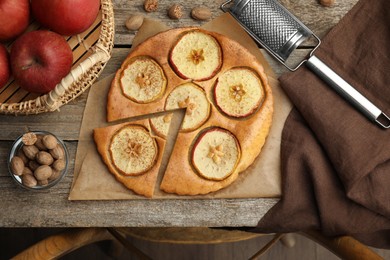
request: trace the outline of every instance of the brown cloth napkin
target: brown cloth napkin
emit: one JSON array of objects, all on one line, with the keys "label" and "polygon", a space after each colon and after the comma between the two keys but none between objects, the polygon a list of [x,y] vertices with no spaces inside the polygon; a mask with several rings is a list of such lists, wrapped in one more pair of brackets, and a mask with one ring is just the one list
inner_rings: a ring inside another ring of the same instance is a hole
[{"label": "brown cloth napkin", "polygon": [[[281,159],[283,197],[280,202],[271,209],[259,223],[256,232],[290,232],[311,229],[320,229],[326,235],[352,235],[364,243],[377,247],[390,248],[390,129],[385,130],[368,120],[315,75],[304,66],[297,71],[283,75],[280,79],[283,88],[295,106],[285,123],[282,136]],[[390,0],[361,0],[352,9],[326,36],[316,54],[321,59],[337,73],[386,113],[390,115]]]}]

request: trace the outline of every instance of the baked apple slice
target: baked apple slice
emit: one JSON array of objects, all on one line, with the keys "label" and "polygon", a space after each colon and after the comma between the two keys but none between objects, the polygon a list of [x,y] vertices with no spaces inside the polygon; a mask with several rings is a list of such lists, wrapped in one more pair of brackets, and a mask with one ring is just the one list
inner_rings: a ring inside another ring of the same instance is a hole
[{"label": "baked apple slice", "polygon": [[252,69],[241,67],[233,68],[225,72],[220,76],[218,78],[215,84],[214,92],[215,104],[222,112],[229,116],[240,118],[249,116],[257,111],[264,98],[264,90],[262,82],[256,73]]},{"label": "baked apple slice", "polygon": [[197,173],[202,177],[211,180],[223,180],[233,173],[240,159],[241,153],[238,141],[234,135],[227,130],[217,127],[213,127],[206,130],[198,136],[193,146],[191,156],[191,162]]},{"label": "baked apple slice", "polygon": [[117,170],[121,173],[128,176],[133,176],[145,173],[154,166],[158,153],[158,148],[155,139],[151,137],[150,133],[143,127],[138,125],[128,125],[118,130],[113,136],[109,148],[110,155],[113,163]]},{"label": "baked apple slice", "polygon": [[151,58],[146,56],[139,56],[133,58],[122,71],[120,79],[120,84],[123,94],[128,98],[135,102],[140,103],[149,103],[154,101],[161,97],[166,89],[167,81],[166,77],[160,65],[155,61]]},{"label": "baked apple slice", "polygon": [[178,86],[174,89],[169,94],[166,100],[165,107],[165,111],[172,110],[182,108],[186,108],[186,113],[182,124],[181,131],[185,132],[195,130],[206,122],[209,117],[210,113],[210,104],[207,98],[205,91],[199,86],[193,83],[189,82]]},{"label": "baked apple slice", "polygon": [[174,45],[169,56],[169,61],[173,69],[181,78],[201,81],[209,79],[213,77],[218,72],[222,65],[222,51],[220,45],[214,37],[200,30],[193,30],[184,33]]},{"label": "baked apple slice", "polygon": [[160,137],[164,139],[166,139],[168,135],[169,130],[173,114],[174,113],[169,113],[156,117],[150,118],[150,124],[154,132]]}]

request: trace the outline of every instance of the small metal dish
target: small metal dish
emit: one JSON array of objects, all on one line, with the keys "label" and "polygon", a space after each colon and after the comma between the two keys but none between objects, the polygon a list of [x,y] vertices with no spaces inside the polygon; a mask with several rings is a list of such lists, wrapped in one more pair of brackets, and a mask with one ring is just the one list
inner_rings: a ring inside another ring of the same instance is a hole
[{"label": "small metal dish", "polygon": [[64,152],[64,156],[63,160],[65,161],[65,165],[64,169],[60,171],[57,178],[48,182],[47,184],[43,185],[38,185],[31,187],[29,187],[23,184],[22,180],[22,176],[17,175],[12,172],[11,161],[14,156],[16,156],[25,144],[22,142],[23,135],[18,137],[13,144],[11,149],[7,160],[9,173],[16,183],[22,187],[28,190],[35,191],[46,190],[54,186],[62,180],[67,173],[69,157],[67,148],[63,141],[59,139],[56,135],[46,131],[30,131],[30,133],[34,133],[36,135],[51,135],[55,137],[58,143],[62,148]]}]

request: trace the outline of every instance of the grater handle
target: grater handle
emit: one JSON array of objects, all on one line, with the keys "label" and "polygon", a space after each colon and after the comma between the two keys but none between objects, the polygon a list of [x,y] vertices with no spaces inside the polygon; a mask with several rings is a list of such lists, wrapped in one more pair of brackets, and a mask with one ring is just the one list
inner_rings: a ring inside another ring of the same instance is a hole
[{"label": "grater handle", "polygon": [[306,65],[323,80],[348,101],[367,117],[371,120],[375,122],[384,128],[390,128],[390,118],[385,114],[376,106],[365,97],[336,73],[318,58],[314,54],[307,60]]},{"label": "grater handle", "polygon": [[229,0],[227,1],[223,3],[222,3],[220,7],[222,11],[226,13],[227,12],[229,12],[229,10],[226,6],[231,3],[233,2],[233,0]]}]

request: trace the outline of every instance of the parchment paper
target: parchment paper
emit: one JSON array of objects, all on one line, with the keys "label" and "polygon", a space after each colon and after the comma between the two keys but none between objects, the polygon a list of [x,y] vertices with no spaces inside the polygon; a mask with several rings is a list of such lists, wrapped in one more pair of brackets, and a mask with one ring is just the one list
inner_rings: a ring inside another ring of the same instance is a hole
[{"label": "parchment paper", "polygon": [[[286,119],[292,107],[291,103],[280,88],[273,71],[261,53],[257,45],[232,17],[227,13],[205,24],[202,28],[226,35],[245,47],[258,58],[265,68],[273,93],[275,102],[273,122],[269,135],[260,155],[248,169],[240,174],[237,180],[229,186],[219,191],[205,195],[195,196],[180,196],[159,191],[159,187],[169,155],[169,142],[173,145],[172,141],[168,140],[159,177],[153,198],[158,199],[185,199],[202,198],[206,199],[215,198],[246,198],[277,197],[281,196],[280,152],[281,133]],[[107,95],[113,75],[111,75],[95,84],[91,87],[85,109],[80,134],[75,166],[74,178],[68,200],[104,200],[127,199],[144,199],[126,188],[111,175],[97,152],[92,135],[93,129],[113,124],[106,123],[106,103]],[[134,47],[149,37],[170,28],[158,22],[146,19],[133,41]],[[180,120],[180,115],[175,115],[177,123],[173,128],[179,128]]]}]

